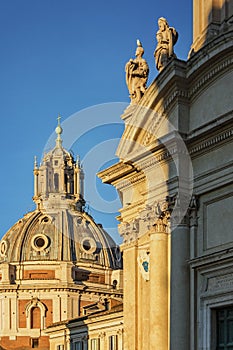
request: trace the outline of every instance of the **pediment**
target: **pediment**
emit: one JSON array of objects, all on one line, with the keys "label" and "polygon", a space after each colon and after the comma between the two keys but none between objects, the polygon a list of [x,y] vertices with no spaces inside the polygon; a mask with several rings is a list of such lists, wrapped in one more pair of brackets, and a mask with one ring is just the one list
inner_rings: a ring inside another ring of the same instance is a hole
[{"label": "pediment", "polygon": [[163,143],[162,138],[166,135],[173,131],[171,126],[162,109],[157,111],[150,108],[143,106],[130,106],[125,112],[122,117],[125,122],[125,130],[120,141],[116,154],[120,159],[124,161],[131,160],[151,152],[151,147],[159,147]]}]

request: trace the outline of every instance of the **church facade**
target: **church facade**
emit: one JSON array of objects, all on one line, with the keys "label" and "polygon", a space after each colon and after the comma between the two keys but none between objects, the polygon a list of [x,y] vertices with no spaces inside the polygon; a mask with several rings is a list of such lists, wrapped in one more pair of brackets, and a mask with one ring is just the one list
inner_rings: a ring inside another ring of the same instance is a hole
[{"label": "church facade", "polygon": [[121,117],[125,123],[125,129],[117,151],[119,162],[98,174],[103,182],[113,185],[118,190],[122,203],[119,219],[119,231],[124,240],[122,247],[124,262],[124,349],[131,350],[141,349],[164,350],[230,349],[233,345],[233,185],[233,28],[233,2],[220,0],[214,1],[195,1],[193,2],[194,10],[194,32],[193,43],[188,61],[182,61],[169,55],[170,46],[175,42],[171,33],[175,33],[164,18],[159,19],[158,44],[155,53],[160,72],[153,82],[146,90],[138,103],[134,103],[133,95],[130,104]]}]

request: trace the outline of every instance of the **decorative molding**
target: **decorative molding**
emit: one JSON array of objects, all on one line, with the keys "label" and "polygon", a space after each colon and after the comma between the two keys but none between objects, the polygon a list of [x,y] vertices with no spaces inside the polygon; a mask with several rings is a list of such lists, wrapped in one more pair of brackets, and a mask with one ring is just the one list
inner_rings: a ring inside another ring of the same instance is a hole
[{"label": "decorative molding", "polygon": [[192,155],[199,152],[204,151],[204,150],[214,146],[226,140],[233,138],[233,127],[232,129],[221,132],[219,134],[209,138],[206,140],[192,147],[190,147],[190,155]]},{"label": "decorative molding", "polygon": [[144,180],[145,180],[146,177],[144,173],[142,172],[138,173],[137,174],[132,176],[131,178],[127,180],[123,180],[119,182],[116,186],[117,190],[118,190],[129,187],[133,184],[138,183]]},{"label": "decorative molding", "polygon": [[41,316],[40,323],[40,329],[45,329],[45,320],[47,308],[46,307],[36,296],[35,298],[31,298],[33,299],[28,303],[27,303],[25,307],[26,317],[26,321],[27,329],[31,329],[32,309],[35,308],[39,308],[40,310],[40,318]]},{"label": "decorative molding", "polygon": [[[233,34],[232,30],[231,30],[221,35],[219,35],[210,41],[204,43],[204,47],[202,44],[202,48],[195,52],[194,53],[190,52],[190,57],[187,63],[188,63],[188,72],[189,70],[191,75],[195,70],[199,69],[200,65],[201,65],[212,58],[217,54],[222,51],[226,49],[232,49],[232,34]],[[206,35],[204,34],[203,34],[205,38],[206,40]]]},{"label": "decorative molding", "polygon": [[97,176],[103,181],[101,182],[107,183],[116,179],[120,176],[125,175],[136,169],[134,169],[132,164],[120,161],[120,162],[98,173]]},{"label": "decorative molding", "polygon": [[154,152],[153,156],[148,159],[141,161],[140,160],[136,162],[135,167],[134,169],[140,172],[134,175],[129,179],[120,181],[119,182],[116,186],[117,189],[120,190],[124,188],[130,187],[133,184],[138,183],[146,179],[146,176],[144,172],[145,170],[150,168],[157,164],[158,164],[171,159],[173,155],[174,155],[179,151],[177,147],[173,147],[172,149],[166,150],[162,152],[160,152],[157,156]]},{"label": "decorative molding", "polygon": [[163,112],[167,111],[175,99],[180,98],[188,99],[189,98],[189,94],[188,91],[179,89],[178,89],[175,91],[165,100],[164,105],[164,110]]},{"label": "decorative molding", "polygon": [[199,207],[199,200],[197,196],[195,195],[193,195],[190,202],[189,211],[189,223],[190,227],[197,226],[198,224],[198,218],[197,214]]},{"label": "decorative molding", "polygon": [[100,332],[98,335],[98,336],[100,339],[104,339],[106,336],[106,332]]}]

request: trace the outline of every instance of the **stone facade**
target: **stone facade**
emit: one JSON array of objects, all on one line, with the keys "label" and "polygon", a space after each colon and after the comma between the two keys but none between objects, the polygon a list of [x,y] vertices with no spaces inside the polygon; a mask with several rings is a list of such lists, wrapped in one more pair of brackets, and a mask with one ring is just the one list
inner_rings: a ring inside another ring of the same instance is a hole
[{"label": "stone facade", "polygon": [[61,322],[48,327],[47,332],[50,336],[50,349],[53,350],[63,349],[70,350],[78,350],[82,349],[98,350],[100,349],[105,350],[113,349],[114,350],[123,350],[123,311],[122,304],[112,308],[110,311],[103,311],[87,316],[76,318],[66,322]]},{"label": "stone facade", "polygon": [[[232,233],[233,221],[232,217],[233,199],[233,102],[232,98],[233,84],[233,54],[232,1],[194,1],[194,41],[190,58],[185,62],[174,57],[161,72],[147,89],[137,106],[130,105],[121,116],[125,123],[125,129],[117,151],[119,162],[98,174],[102,181],[116,187],[122,200],[119,219],[119,231],[124,240],[122,247],[124,262],[124,349],[176,350],[219,349],[232,345],[233,333],[231,327],[231,305],[233,304],[232,261],[233,238]],[[213,34],[213,28],[218,29]]]}]

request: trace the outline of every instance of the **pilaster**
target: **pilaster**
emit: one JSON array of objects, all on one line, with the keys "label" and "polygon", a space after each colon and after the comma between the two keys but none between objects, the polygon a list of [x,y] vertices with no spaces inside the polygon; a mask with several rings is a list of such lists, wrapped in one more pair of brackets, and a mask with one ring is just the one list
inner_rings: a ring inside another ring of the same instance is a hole
[{"label": "pilaster", "polygon": [[171,225],[172,225],[171,240],[171,272],[170,289],[171,293],[170,300],[170,325],[171,329],[170,340],[170,350],[185,350],[189,349],[189,343],[190,339],[189,334],[189,324],[190,320],[189,311],[190,304],[189,299],[189,267],[188,263],[190,252],[190,248],[189,243],[190,239],[189,234],[189,226],[188,213],[183,218],[183,209],[181,205],[177,205],[175,209],[173,219]]}]

